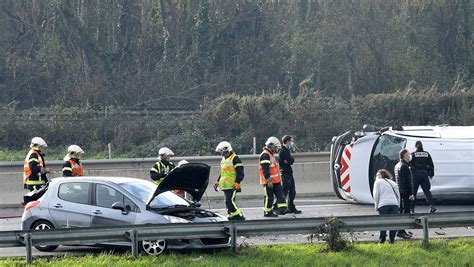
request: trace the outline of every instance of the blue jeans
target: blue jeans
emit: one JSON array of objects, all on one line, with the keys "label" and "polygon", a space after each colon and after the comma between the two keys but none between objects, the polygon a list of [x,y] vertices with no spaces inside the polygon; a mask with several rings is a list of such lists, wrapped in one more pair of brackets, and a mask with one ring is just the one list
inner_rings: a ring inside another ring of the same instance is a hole
[{"label": "blue jeans", "polygon": [[[398,214],[400,213],[399,208],[397,205],[388,205],[377,208],[380,215],[389,214]],[[397,231],[398,230],[390,230],[389,233],[389,239],[390,243],[393,243],[394,242]],[[385,242],[386,240],[386,231],[380,231],[380,235],[379,239],[381,243]]]}]

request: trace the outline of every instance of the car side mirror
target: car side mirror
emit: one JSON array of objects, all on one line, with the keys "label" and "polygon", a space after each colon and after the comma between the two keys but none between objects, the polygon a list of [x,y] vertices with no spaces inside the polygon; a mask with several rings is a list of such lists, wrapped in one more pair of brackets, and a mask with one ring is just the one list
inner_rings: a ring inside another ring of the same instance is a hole
[{"label": "car side mirror", "polygon": [[112,209],[121,210],[122,212],[122,214],[128,214],[129,210],[128,208],[127,210],[128,204],[127,207],[125,206],[123,202],[116,202],[112,204]]}]

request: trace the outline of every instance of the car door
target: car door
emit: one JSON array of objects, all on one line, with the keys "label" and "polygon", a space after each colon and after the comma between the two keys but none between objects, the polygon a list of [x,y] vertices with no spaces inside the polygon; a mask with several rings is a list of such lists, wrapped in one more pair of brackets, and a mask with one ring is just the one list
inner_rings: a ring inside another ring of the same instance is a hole
[{"label": "car door", "polygon": [[[100,226],[123,225],[134,224],[135,222],[136,215],[139,209],[138,206],[116,189],[111,186],[99,183],[96,183],[93,192],[93,205],[91,211],[91,226]],[[112,205],[117,202],[122,202],[126,206],[128,205],[130,208],[128,212],[123,212],[120,210],[112,209]]]},{"label": "car door", "polygon": [[56,194],[54,194],[48,206],[51,214],[57,226],[65,228],[74,227],[89,227],[91,218],[91,208],[90,204],[92,187],[91,183],[85,182],[63,182],[58,186],[58,190]]}]

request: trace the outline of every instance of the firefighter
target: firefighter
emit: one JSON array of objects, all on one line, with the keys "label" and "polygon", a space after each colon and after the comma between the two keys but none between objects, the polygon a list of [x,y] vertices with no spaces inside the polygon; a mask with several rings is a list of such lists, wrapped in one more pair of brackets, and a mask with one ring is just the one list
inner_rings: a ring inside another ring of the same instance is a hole
[{"label": "firefighter", "polygon": [[[413,176],[414,190],[415,198],[420,184],[423,191],[427,201],[430,206],[429,212],[432,213],[436,211],[431,191],[431,182],[434,175],[434,166],[433,161],[430,154],[426,151],[424,151],[422,142],[420,141],[415,142],[416,151],[411,154],[411,159],[410,164]],[[414,213],[414,207],[413,210]]]},{"label": "firefighter", "polygon": [[231,144],[228,142],[224,141],[219,143],[215,150],[218,153],[222,156],[220,172],[220,175],[218,179],[214,184],[214,189],[218,192],[217,188],[223,191],[225,196],[225,203],[229,220],[246,220],[235,200],[237,192],[241,192],[240,184],[244,178],[244,168],[241,160],[233,150]]},{"label": "firefighter", "polygon": [[[264,217],[276,217],[279,215],[284,215],[287,209],[287,205],[283,193],[281,182],[282,181],[278,162],[275,158],[275,155],[281,147],[280,141],[275,137],[270,137],[266,142],[259,159],[260,179],[260,184],[263,186],[265,195],[264,198]],[[276,195],[276,215],[272,210],[273,200]]]},{"label": "firefighter", "polygon": [[62,171],[64,177],[70,177],[83,176],[83,167],[81,161],[80,162],[81,157],[84,153],[84,151],[77,145],[70,145],[67,150],[67,155],[63,158],[64,162]]},{"label": "firefighter", "polygon": [[150,178],[158,185],[160,184],[163,179],[171,170],[175,168],[175,165],[170,161],[174,154],[169,148],[165,147],[159,149],[159,159],[153,166],[150,170]]},{"label": "firefighter", "polygon": [[23,172],[23,180],[24,188],[31,191],[39,189],[43,185],[48,182],[47,175],[51,171],[46,166],[44,158],[44,150],[47,146],[46,142],[40,137],[33,137],[30,146],[30,150],[25,158]]}]

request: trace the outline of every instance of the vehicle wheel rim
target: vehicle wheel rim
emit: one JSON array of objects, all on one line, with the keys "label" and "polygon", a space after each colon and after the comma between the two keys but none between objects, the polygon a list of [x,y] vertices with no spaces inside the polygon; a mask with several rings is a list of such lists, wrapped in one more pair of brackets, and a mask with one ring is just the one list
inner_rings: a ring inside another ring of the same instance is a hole
[{"label": "vehicle wheel rim", "polygon": [[[35,230],[45,230],[50,229],[52,228],[48,225],[43,223],[42,224],[38,224],[34,229]],[[45,248],[49,246],[37,246],[40,247]]]},{"label": "vehicle wheel rim", "polygon": [[45,224],[38,224],[35,228],[35,230],[42,230],[51,229],[49,225]]},{"label": "vehicle wheel rim", "polygon": [[142,241],[142,245],[144,252],[150,255],[158,255],[162,253],[165,249],[166,245],[166,241],[162,239],[163,240],[146,241]]}]

